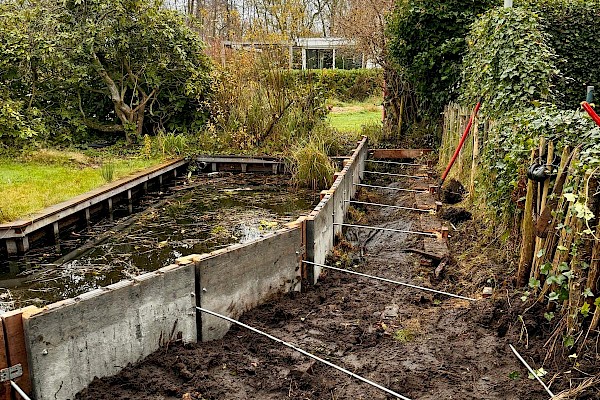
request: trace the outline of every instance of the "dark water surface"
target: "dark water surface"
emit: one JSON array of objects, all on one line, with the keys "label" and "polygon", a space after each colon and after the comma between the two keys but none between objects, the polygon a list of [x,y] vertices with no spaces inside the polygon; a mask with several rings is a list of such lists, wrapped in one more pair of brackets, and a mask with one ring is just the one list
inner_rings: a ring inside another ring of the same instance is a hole
[{"label": "dark water surface", "polygon": [[195,186],[181,191],[132,218],[134,222],[119,230],[100,232],[97,227],[91,232],[82,232],[92,240],[105,235],[106,239],[78,257],[67,262],[60,263],[60,254],[54,254],[52,249],[45,255],[43,249],[35,254],[4,262],[0,266],[0,309],[5,310],[30,305],[40,306],[75,296],[173,263],[177,258],[185,255],[206,253],[232,244],[249,242],[265,234],[281,228],[285,224],[310,211],[318,201],[318,195],[311,191],[292,188],[285,176],[236,175],[221,177],[199,177],[189,186]]}]

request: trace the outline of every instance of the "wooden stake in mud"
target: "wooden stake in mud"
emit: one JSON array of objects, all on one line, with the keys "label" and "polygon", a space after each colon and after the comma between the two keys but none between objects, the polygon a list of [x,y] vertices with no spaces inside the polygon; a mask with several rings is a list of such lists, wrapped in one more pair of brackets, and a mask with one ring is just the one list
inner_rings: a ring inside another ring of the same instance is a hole
[{"label": "wooden stake in mud", "polygon": [[[520,257],[517,276],[517,286],[521,287],[526,285],[530,272],[531,265],[533,260],[534,244],[535,240],[533,214],[533,207],[535,184],[532,180],[528,180],[525,207],[522,225],[522,241]],[[530,159],[532,163],[535,158],[536,150],[533,150]]]},{"label": "wooden stake in mud", "polygon": [[[531,270],[531,275],[534,279],[538,280],[540,276],[540,262],[543,256],[541,257],[537,256],[544,247],[545,242],[544,238],[536,237],[536,242],[534,251],[534,255],[533,264]],[[540,198],[539,209],[539,216],[546,206],[550,183],[550,178],[546,179],[540,192],[537,193]],[[554,157],[554,144],[550,141],[547,146],[547,155],[546,162],[549,167],[552,162]]]}]

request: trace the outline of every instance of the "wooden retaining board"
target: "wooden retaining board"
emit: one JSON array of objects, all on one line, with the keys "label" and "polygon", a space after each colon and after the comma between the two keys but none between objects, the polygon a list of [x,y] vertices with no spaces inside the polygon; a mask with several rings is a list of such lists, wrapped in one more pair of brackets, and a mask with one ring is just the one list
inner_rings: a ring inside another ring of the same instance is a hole
[{"label": "wooden retaining board", "polygon": [[423,156],[432,152],[432,149],[376,149],[372,151],[372,157],[375,159],[415,159]]},{"label": "wooden retaining board", "polygon": [[162,176],[169,174],[177,175],[177,169],[186,165],[188,161],[177,159],[159,165],[150,169],[122,179],[47,208],[27,218],[21,219],[0,225],[0,237],[5,243],[7,255],[13,255],[19,253],[26,253],[29,249],[30,235],[43,230],[52,230],[53,224],[60,232],[61,222],[69,218],[79,218],[84,212],[89,214],[89,210],[105,202],[111,203],[113,199],[122,198],[129,198],[131,193],[138,187],[155,178],[162,180]]},{"label": "wooden retaining board", "polygon": [[211,172],[218,172],[222,171],[247,173],[252,172],[277,174],[284,171],[284,163],[278,159],[272,158],[259,158],[236,156],[198,156],[196,159],[198,163],[206,163]]}]

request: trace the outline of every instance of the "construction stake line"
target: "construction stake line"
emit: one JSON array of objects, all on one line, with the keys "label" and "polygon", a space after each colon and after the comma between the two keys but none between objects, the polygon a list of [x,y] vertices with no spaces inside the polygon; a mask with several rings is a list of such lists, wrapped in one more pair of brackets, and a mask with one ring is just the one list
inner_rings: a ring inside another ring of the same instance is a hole
[{"label": "construction stake line", "polygon": [[197,310],[222,319],[245,328],[253,332],[266,337],[304,355],[331,367],[352,377],[370,385],[402,400],[412,400],[378,384],[358,375],[310,353],[290,343],[286,342],[267,333],[259,330],[243,323],[228,317],[200,307],[196,307]]},{"label": "construction stake line", "polygon": [[510,344],[509,345],[509,346],[518,359],[525,365],[528,370],[539,382],[544,388],[551,397],[552,398],[556,397],[555,396],[552,392],[536,373],[521,356],[514,347]]},{"label": "construction stake line", "polygon": [[404,210],[421,212],[428,213],[435,213],[435,210],[429,209],[426,210],[424,209],[415,208],[399,206],[383,204],[366,202],[356,201],[350,200],[346,200],[345,202],[353,204],[358,204],[376,206],[385,207]]},{"label": "construction stake line", "polygon": [[371,226],[359,225],[339,223],[333,223],[334,226],[352,227],[357,228],[386,231],[400,233],[412,234],[424,236],[435,237],[439,236],[433,233],[414,231],[394,229],[388,228]]},{"label": "construction stake line", "polygon": [[471,301],[479,301],[476,299],[467,297],[437,290],[429,288],[392,280],[375,276],[365,274],[344,269],[334,267],[326,265],[303,260],[302,262],[308,264],[318,266],[324,268],[355,275],[367,278],[381,281],[394,284],[408,287],[420,290],[434,293],[444,295],[450,297]]},{"label": "construction stake line", "polygon": [[396,165],[405,166],[412,166],[427,167],[427,165],[423,164],[409,163],[393,162],[387,161],[367,160],[364,161],[367,162],[384,164]]},{"label": "construction stake line", "polygon": [[355,186],[372,188],[385,189],[393,190],[397,191],[401,191],[419,193],[429,193],[429,191],[411,189],[407,189],[391,187],[380,186],[364,184],[354,184]]},{"label": "construction stake line", "polygon": [[32,400],[28,396],[15,382],[11,380],[10,383],[11,385],[24,400]]},{"label": "construction stake line", "polygon": [[398,177],[402,177],[414,179],[426,179],[426,177],[420,176],[410,175],[398,174],[381,172],[371,171],[362,171],[365,173],[377,175],[389,176]]}]

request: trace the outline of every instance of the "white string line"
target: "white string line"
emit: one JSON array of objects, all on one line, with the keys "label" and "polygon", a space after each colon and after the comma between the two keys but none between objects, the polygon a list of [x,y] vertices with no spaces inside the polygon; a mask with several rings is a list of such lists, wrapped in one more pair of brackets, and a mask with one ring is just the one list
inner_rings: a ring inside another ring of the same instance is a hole
[{"label": "white string line", "polygon": [[435,210],[431,209],[423,209],[392,205],[375,203],[365,202],[350,200],[348,200],[344,201],[353,204],[358,204],[376,206],[392,208],[405,210],[421,212],[428,213],[435,213]]},{"label": "white string line", "polygon": [[528,364],[520,355],[514,347],[510,344],[509,345],[509,346],[518,359],[525,365],[528,370],[539,382],[544,388],[551,397],[552,398],[555,396],[545,383],[544,383],[538,375]]},{"label": "white string line", "polygon": [[195,307],[200,311],[209,314],[245,328],[253,332],[266,337],[304,355],[331,367],[350,376],[398,398],[404,400],[412,400],[365,378],[349,371],[345,369],[308,352],[290,343],[286,342],[267,333],[259,330],[248,325],[228,317],[206,309],[199,307]]},{"label": "white string line", "polygon": [[391,176],[396,177],[402,177],[416,179],[427,179],[427,177],[411,175],[399,174],[382,172],[372,171],[362,171],[365,173],[377,175]]},{"label": "white string line", "polygon": [[337,271],[351,274],[367,278],[408,287],[416,289],[435,293],[455,298],[471,301],[479,301],[476,299],[472,298],[454,294],[420,286],[388,279],[361,273],[345,269],[338,268],[327,265],[312,262],[303,260],[302,262],[308,264],[317,266]]},{"label": "white string line", "polygon": [[390,228],[379,227],[371,226],[359,225],[340,223],[333,223],[334,226],[352,227],[357,228],[376,230],[386,231],[399,233],[412,234],[431,237],[437,237],[439,236],[433,233],[414,231],[394,229]]},{"label": "white string line", "polygon": [[361,184],[354,184],[355,186],[364,187],[386,189],[398,191],[412,192],[419,193],[429,193],[428,191],[411,189],[407,189],[391,187],[379,186],[375,185]]}]

